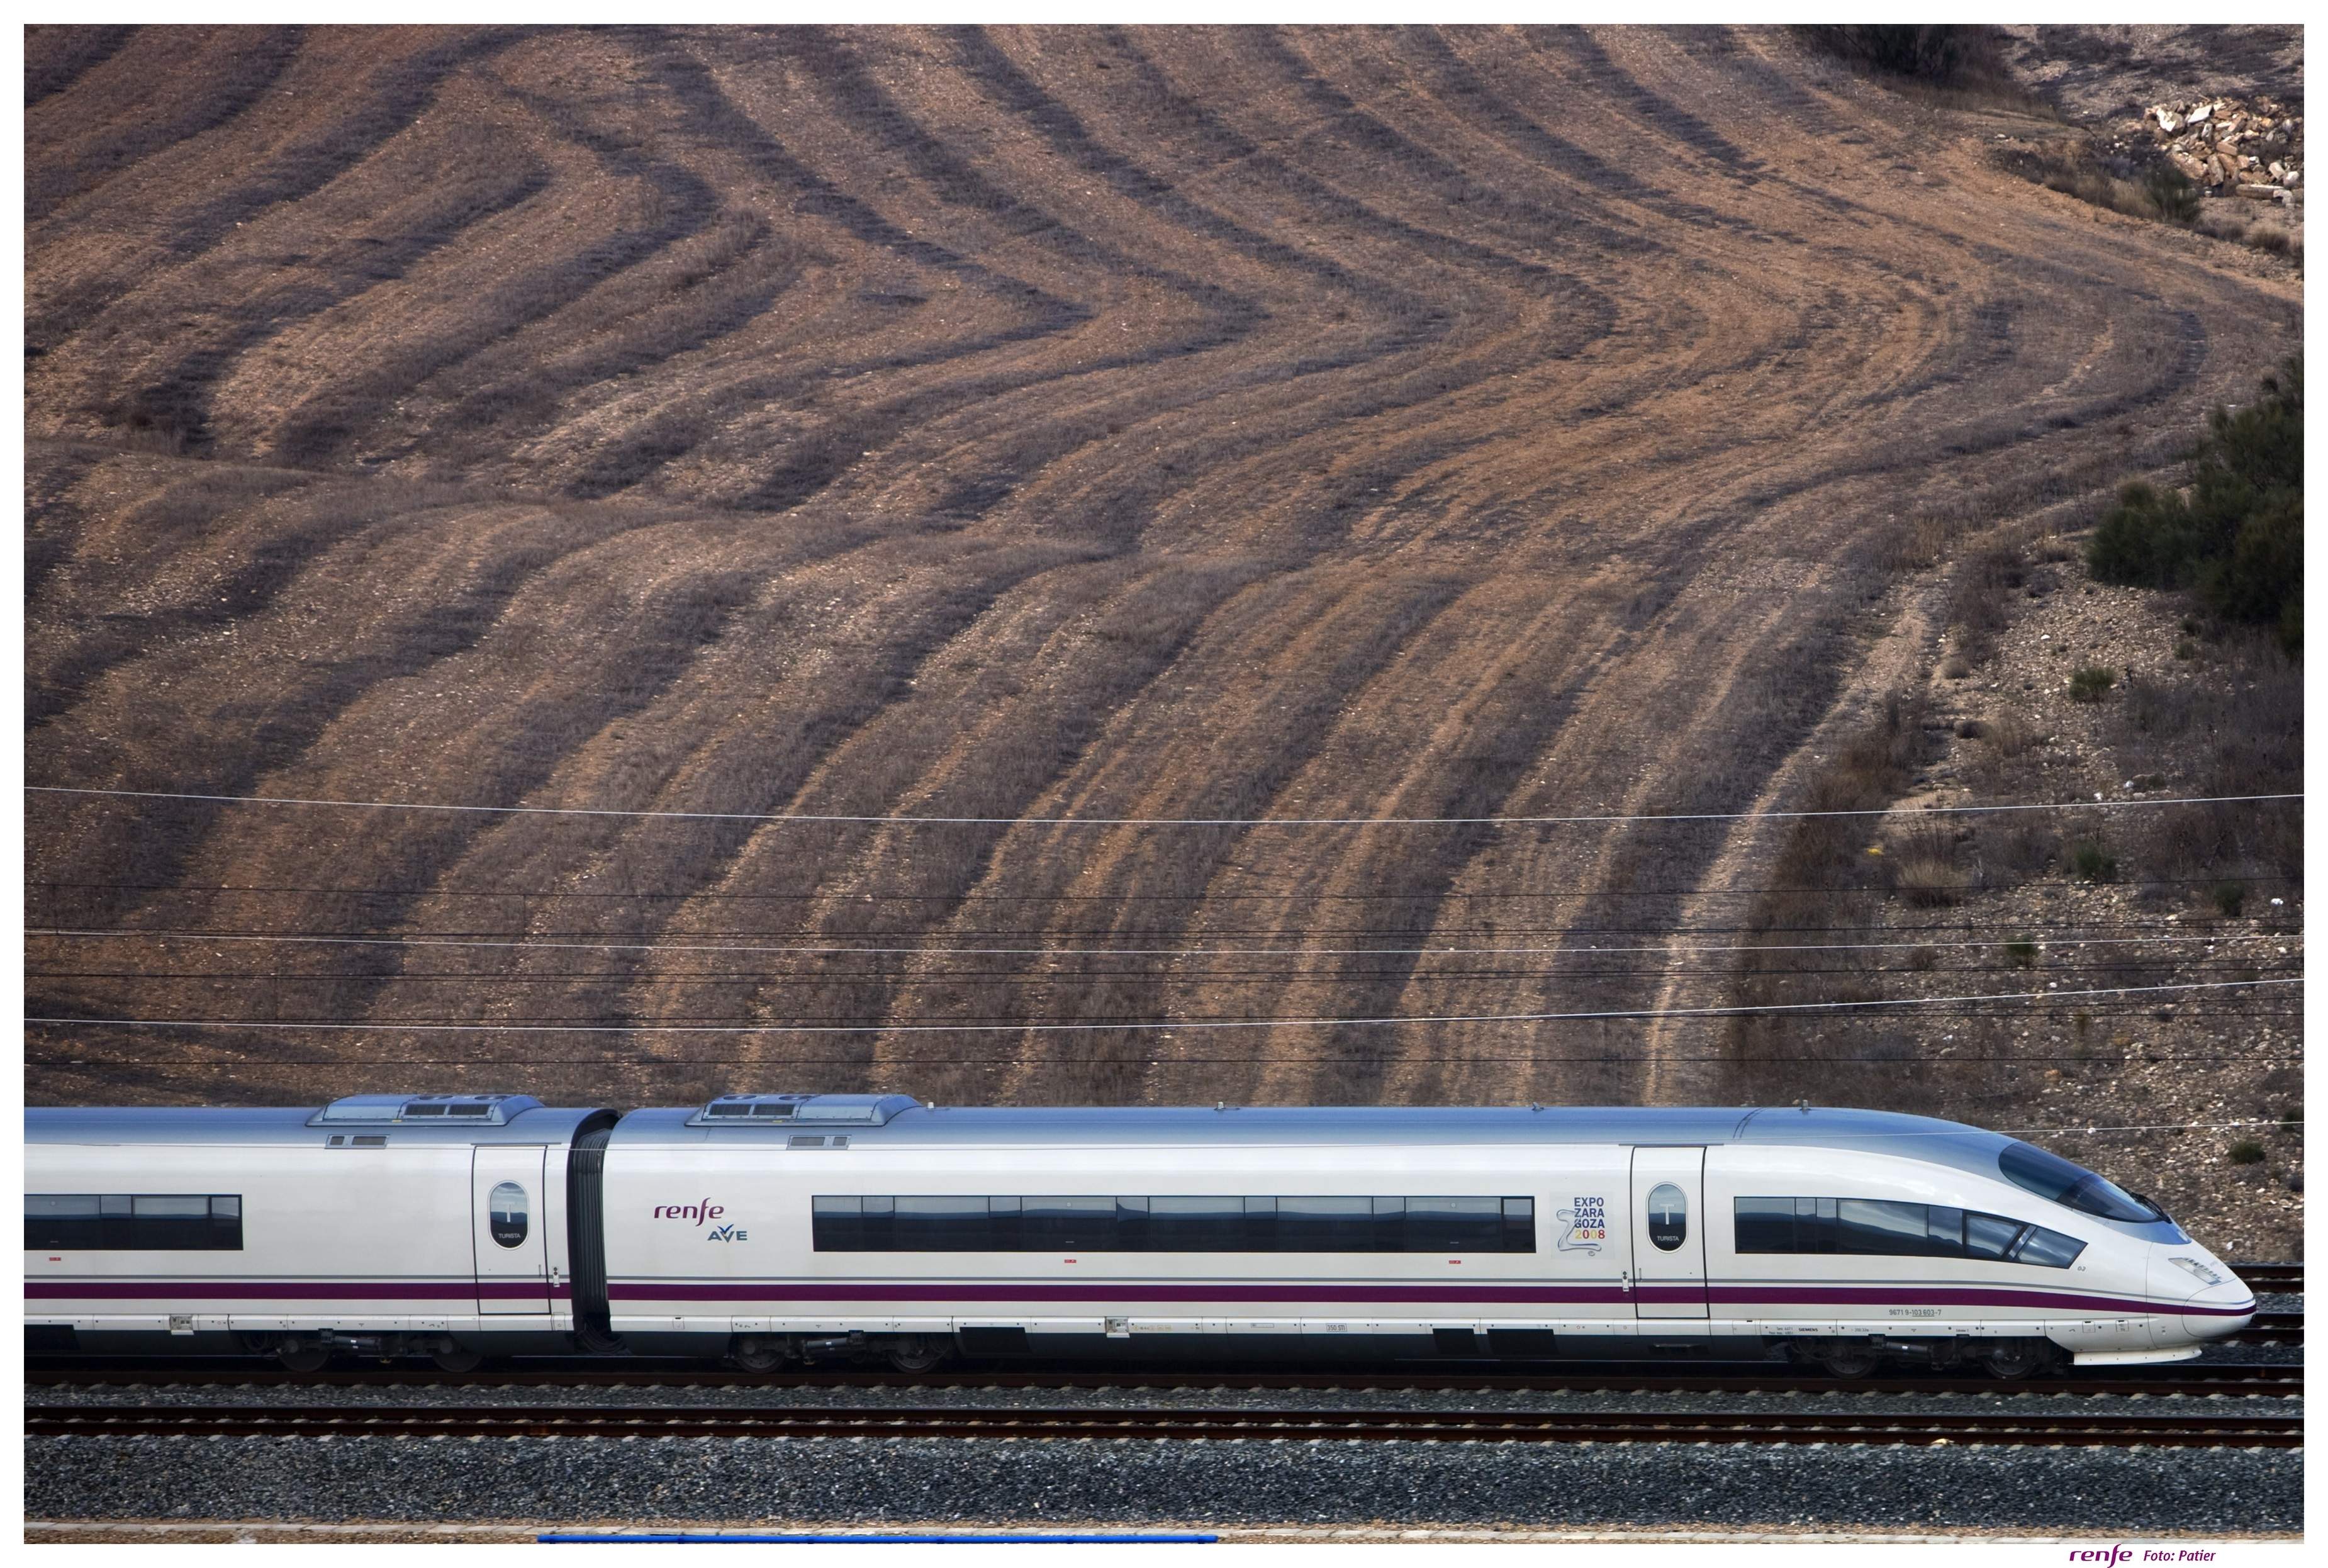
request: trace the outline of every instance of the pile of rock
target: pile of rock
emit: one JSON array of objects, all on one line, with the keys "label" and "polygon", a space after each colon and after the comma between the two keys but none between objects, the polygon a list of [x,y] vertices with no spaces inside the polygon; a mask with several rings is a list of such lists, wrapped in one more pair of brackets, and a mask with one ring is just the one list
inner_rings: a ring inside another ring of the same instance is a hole
[{"label": "pile of rock", "polygon": [[2145,126],[2169,162],[2208,193],[2294,204],[2301,182],[2302,117],[2289,115],[2275,101],[2260,98],[2247,101],[2226,98],[2153,105],[2144,116]]}]

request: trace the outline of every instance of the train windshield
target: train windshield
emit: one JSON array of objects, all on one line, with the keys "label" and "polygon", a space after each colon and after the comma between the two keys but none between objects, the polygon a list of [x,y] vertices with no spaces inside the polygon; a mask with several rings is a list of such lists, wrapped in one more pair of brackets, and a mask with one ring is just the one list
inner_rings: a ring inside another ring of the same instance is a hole
[{"label": "train windshield", "polygon": [[2015,1141],[2000,1152],[1999,1162],[2003,1176],[2023,1188],[2080,1212],[2119,1222],[2148,1224],[2165,1220],[2167,1216],[2154,1205],[2065,1160],[2024,1142]]}]

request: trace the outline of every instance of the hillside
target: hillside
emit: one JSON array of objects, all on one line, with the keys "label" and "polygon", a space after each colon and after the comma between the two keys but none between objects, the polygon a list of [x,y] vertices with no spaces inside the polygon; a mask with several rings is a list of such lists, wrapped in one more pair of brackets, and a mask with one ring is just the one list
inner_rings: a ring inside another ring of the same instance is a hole
[{"label": "hillside", "polygon": [[[1796,804],[1834,743],[1925,677],[1940,627],[1907,578],[2096,504],[2301,341],[2301,275],[2282,258],[2087,205],[1994,167],[1988,146],[2051,134],[2030,115],[1892,92],[1759,30],[586,31],[32,28],[26,40],[27,782],[209,795],[729,813],[724,820],[274,806],[36,793],[27,797],[28,1011],[45,1018],[335,1022],[333,1031],[40,1025],[29,1032],[29,1099],[279,1101],[372,1089],[503,1086],[624,1103],[746,1088],[892,1088],[944,1100],[1563,1100],[1713,1094],[1707,1030],[1620,1020],[1132,1032],[905,1032],[899,1025],[1566,1013],[1720,1002],[1735,967],[1687,944],[1739,940],[1779,846],[1732,822],[1332,827],[1056,826],[1026,818],[1456,817],[1742,812]],[[472,1024],[853,1026],[859,1034],[418,1032]],[[737,821],[737,816],[981,818],[958,825]]]}]

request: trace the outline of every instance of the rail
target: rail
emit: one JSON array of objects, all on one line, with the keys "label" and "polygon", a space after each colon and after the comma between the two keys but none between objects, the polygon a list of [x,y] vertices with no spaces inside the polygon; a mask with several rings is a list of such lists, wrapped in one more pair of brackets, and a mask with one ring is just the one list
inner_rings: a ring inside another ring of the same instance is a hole
[{"label": "rail", "polygon": [[1114,1441],[1838,1443],[1882,1445],[1989,1444],[2039,1446],[2293,1448],[2302,1446],[2302,1417],[2251,1414],[2238,1407],[2168,1414],[2023,1412],[1938,1414],[1829,1412],[1728,1413],[1266,1411],[1225,1409],[1106,1410],[547,1407],[51,1406],[27,1409],[28,1435],[84,1439],[148,1437],[748,1439],[984,1439]]},{"label": "rail", "polygon": [[224,1366],[117,1362],[26,1367],[27,1387],[168,1386],[496,1388],[939,1389],[1341,1392],[1494,1393],[1627,1392],[1652,1394],[1833,1393],[1892,1394],[2203,1395],[2301,1396],[2303,1366],[2275,1363],[2185,1363],[2007,1382],[1984,1376],[1892,1375],[1845,1379],[1782,1363],[1737,1363],[1682,1370],[1670,1364],[1595,1363],[1562,1370],[1512,1374],[1469,1370],[1255,1372],[1248,1369],[1181,1367],[934,1371],[914,1374],[846,1368],[755,1373],[681,1364],[608,1366],[603,1360],[545,1369],[484,1369],[457,1376],[426,1367],[349,1366],[315,1373],[293,1373],[269,1362]]}]

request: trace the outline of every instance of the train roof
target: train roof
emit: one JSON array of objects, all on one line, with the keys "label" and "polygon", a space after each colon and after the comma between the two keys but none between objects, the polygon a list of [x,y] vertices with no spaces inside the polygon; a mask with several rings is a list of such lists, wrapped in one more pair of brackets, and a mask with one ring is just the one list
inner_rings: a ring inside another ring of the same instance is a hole
[{"label": "train roof", "polygon": [[1900,1113],[1841,1108],[1600,1107],[933,1107],[899,1096],[826,1096],[878,1105],[878,1120],[790,1118],[766,1122],[707,1119],[700,1108],[648,1109],[626,1114],[613,1133],[615,1145],[764,1144],[793,1135],[847,1134],[850,1147],[896,1149],[1248,1146],[1562,1144],[1732,1144],[1805,1145],[1913,1156],[1995,1175],[1996,1152],[2011,1140],[1967,1124]]},{"label": "train roof", "polygon": [[[1787,1145],[1905,1155],[1993,1176],[2006,1137],[1966,1124],[1893,1113],[1829,1107],[1049,1107],[929,1106],[903,1095],[727,1096],[712,1103],[785,1103],[784,1116],[709,1115],[709,1106],[649,1108],[628,1113],[614,1127],[613,1142],[623,1148],[783,1144],[797,1135],[845,1136],[852,1148],[906,1150],[1562,1144]],[[395,1143],[563,1143],[600,1110],[546,1107],[526,1096],[471,1096],[497,1101],[490,1118],[410,1114],[416,1103],[455,1096],[361,1096],[318,1108],[136,1107],[26,1108],[27,1143],[304,1144],[334,1135],[385,1137]]]},{"label": "train roof", "polygon": [[[326,1106],[228,1108],[213,1107],[26,1107],[23,1134],[26,1143],[290,1145],[323,1144],[333,1138],[386,1138],[399,1146],[415,1143],[451,1145],[564,1142],[587,1120],[605,1113],[592,1108],[549,1108],[527,1096],[363,1096]],[[402,1113],[415,1104],[457,1103],[487,1098],[499,1102],[488,1114],[456,1119],[438,1114],[405,1116]]]}]

